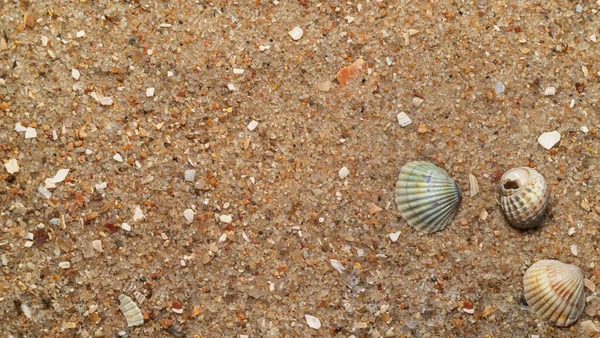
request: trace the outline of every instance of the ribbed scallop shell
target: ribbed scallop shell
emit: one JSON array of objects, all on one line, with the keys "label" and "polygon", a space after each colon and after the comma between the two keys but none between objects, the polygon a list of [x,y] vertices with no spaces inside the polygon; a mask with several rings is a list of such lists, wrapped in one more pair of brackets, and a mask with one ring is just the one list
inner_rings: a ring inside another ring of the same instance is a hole
[{"label": "ribbed scallop shell", "polygon": [[539,315],[546,319],[551,321],[557,326],[568,326],[576,322],[585,307],[584,276],[582,272],[578,267],[555,260],[541,260],[529,267],[524,276],[523,282],[525,298],[529,306]]},{"label": "ribbed scallop shell", "polygon": [[431,163],[420,161],[408,162],[401,170],[396,184],[395,199],[398,210],[410,226],[419,231],[426,233],[432,233],[443,229],[451,222],[457,211],[462,196],[460,188],[444,170]]},{"label": "ribbed scallop shell", "polygon": [[500,183],[500,191],[501,195],[500,200],[502,209],[509,223],[515,227],[523,229],[527,229],[539,226],[545,221],[545,212],[549,202],[549,192],[544,179],[542,175],[535,170],[527,167],[519,167],[507,171],[502,177]]}]

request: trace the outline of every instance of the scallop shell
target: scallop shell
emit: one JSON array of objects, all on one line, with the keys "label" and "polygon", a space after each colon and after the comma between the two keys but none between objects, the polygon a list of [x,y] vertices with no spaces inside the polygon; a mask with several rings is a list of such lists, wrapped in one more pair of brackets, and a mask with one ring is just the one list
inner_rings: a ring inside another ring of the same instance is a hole
[{"label": "scallop shell", "polygon": [[123,294],[122,293],[119,297],[120,304],[119,308],[122,312],[126,319],[128,326],[129,327],[142,325],[144,322],[143,316],[138,306],[133,302],[131,298]]},{"label": "scallop shell", "polygon": [[528,268],[524,276],[523,282],[525,298],[529,306],[539,315],[546,319],[551,321],[557,326],[568,326],[577,321],[585,306],[584,277],[583,273],[577,266],[566,264],[556,260],[542,260],[537,262]]},{"label": "scallop shell", "polygon": [[500,200],[502,209],[509,223],[515,227],[523,229],[527,229],[536,227],[542,224],[545,219],[545,212],[549,202],[549,192],[543,176],[535,170],[527,167],[512,168],[504,174],[500,181],[500,191],[501,195]]},{"label": "scallop shell", "polygon": [[455,215],[462,197],[461,189],[452,178],[442,169],[431,163],[420,161],[408,162],[402,169],[397,179],[395,194],[395,200],[398,210],[410,226],[419,231],[426,233],[432,233],[444,229],[451,221]]}]

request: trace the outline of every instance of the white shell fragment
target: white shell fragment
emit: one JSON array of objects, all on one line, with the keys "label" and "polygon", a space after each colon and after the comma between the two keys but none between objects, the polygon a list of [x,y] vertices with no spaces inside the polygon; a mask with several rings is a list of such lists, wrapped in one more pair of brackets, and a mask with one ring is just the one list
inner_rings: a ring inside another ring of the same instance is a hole
[{"label": "white shell fragment", "polygon": [[116,153],[113,157],[114,160],[118,162],[123,162],[123,160],[122,156],[118,153]]},{"label": "white shell fragment", "polygon": [[142,221],[142,220],[146,219],[146,217],[143,213],[140,207],[138,206],[136,206],[133,217],[133,220],[136,222]]},{"label": "white shell fragment", "polygon": [[23,303],[21,303],[21,310],[24,316],[30,319],[32,318],[32,314],[31,310],[27,304]]},{"label": "white shell fragment", "polygon": [[523,279],[523,283],[525,299],[528,305],[539,315],[545,319],[550,320],[555,325],[561,327],[565,327],[575,323],[583,311],[585,306],[584,278],[583,273],[577,266],[566,264],[556,260],[542,260],[535,263],[527,269]]},{"label": "white shell fragment", "polygon": [[189,225],[190,224],[194,221],[195,216],[195,212],[191,209],[185,209],[183,213],[183,215]]},{"label": "white shell fragment", "polygon": [[292,39],[296,41],[302,38],[303,34],[303,30],[299,27],[295,27],[289,32],[288,33],[292,38]]},{"label": "white shell fragment", "polygon": [[66,269],[70,268],[71,265],[70,262],[66,261],[62,262],[61,262],[58,264],[59,268],[64,269]]},{"label": "white shell fragment", "polygon": [[17,159],[10,159],[6,164],[5,162],[4,166],[9,174],[13,174],[14,173],[19,172],[20,167],[19,167]]},{"label": "white shell fragment", "polygon": [[411,124],[412,122],[412,121],[408,115],[403,112],[401,112],[397,114],[397,118],[398,122],[401,127],[405,127]]},{"label": "white shell fragment", "polygon": [[557,131],[553,131],[551,132],[545,132],[541,134],[538,138],[538,143],[548,150],[550,149],[560,141],[561,137],[560,133]]},{"label": "white shell fragment", "polygon": [[184,177],[185,181],[190,182],[194,182],[196,173],[196,170],[192,169],[190,169],[184,171]]},{"label": "white shell fragment", "polygon": [[113,104],[113,100],[112,97],[101,97],[97,99],[99,100],[98,101],[101,105],[106,106],[111,105]]},{"label": "white shell fragment", "polygon": [[419,97],[414,97],[412,100],[412,105],[416,107],[417,107],[421,106],[424,101],[425,100]]},{"label": "white shell fragment", "polygon": [[347,177],[350,173],[349,169],[345,166],[340,169],[338,174],[339,174],[340,179],[343,179]]},{"label": "white shell fragment", "polygon": [[401,233],[401,231],[396,231],[398,232],[390,233],[389,235],[390,239],[392,242],[396,242],[398,239]]},{"label": "white shell fragment", "polygon": [[15,124],[15,131],[18,132],[25,132],[27,129],[27,127],[25,127],[20,123],[22,122],[19,122]]},{"label": "white shell fragment", "polygon": [[475,176],[471,174],[468,175],[469,179],[470,191],[470,196],[473,197],[479,192],[479,189],[478,182]]},{"label": "white shell fragment", "polygon": [[556,88],[554,87],[547,87],[544,92],[544,95],[547,96],[551,96],[555,95],[556,91]]},{"label": "white shell fragment", "polygon": [[146,89],[146,97],[153,97],[155,92],[155,88],[153,87],[151,87]]},{"label": "white shell fragment", "polygon": [[339,260],[331,259],[330,258],[330,263],[332,267],[340,273],[342,273],[345,269],[342,264]]},{"label": "white shell fragment", "polygon": [[320,329],[321,327],[321,323],[319,319],[319,318],[309,315],[305,315],[305,318],[309,327],[315,329]]},{"label": "white shell fragment", "polygon": [[35,128],[27,127],[25,131],[25,137],[26,139],[35,138],[37,137],[37,132]]},{"label": "white shell fragment", "polygon": [[71,74],[73,78],[73,79],[78,80],[79,80],[81,74],[80,73],[77,69],[72,69]]},{"label": "white shell fragment", "polygon": [[121,225],[121,229],[123,229],[125,231],[130,232],[132,228],[131,227],[128,223],[122,223]]},{"label": "white shell fragment", "polygon": [[95,240],[93,241],[92,242],[92,247],[98,252],[103,252],[102,241],[100,240]]},{"label": "white shell fragment", "polygon": [[248,124],[248,127],[247,125],[248,130],[252,131],[258,126],[258,122],[253,120]]},{"label": "white shell fragment", "polygon": [[133,302],[131,298],[123,294],[122,293],[119,297],[120,304],[119,308],[122,312],[126,319],[128,327],[138,326],[143,324],[144,322],[143,316],[138,306]]}]

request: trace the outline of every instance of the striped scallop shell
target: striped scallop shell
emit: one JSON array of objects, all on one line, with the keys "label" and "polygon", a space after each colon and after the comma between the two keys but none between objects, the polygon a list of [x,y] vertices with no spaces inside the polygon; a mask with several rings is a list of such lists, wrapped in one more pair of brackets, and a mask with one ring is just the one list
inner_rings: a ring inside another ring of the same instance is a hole
[{"label": "striped scallop shell", "polygon": [[515,227],[523,229],[527,229],[536,227],[542,224],[545,219],[545,212],[549,202],[549,192],[543,176],[535,170],[527,167],[519,167],[507,171],[502,177],[500,183],[500,191],[501,195],[500,200],[502,209],[509,223]]},{"label": "striped scallop shell", "polygon": [[447,172],[433,164],[422,161],[408,162],[401,170],[396,184],[395,199],[398,210],[409,225],[419,231],[426,233],[432,233],[443,229],[451,222],[457,211],[462,196],[460,188]]},{"label": "striped scallop shell", "polygon": [[542,260],[537,262],[528,268],[524,276],[523,282],[525,298],[529,306],[539,315],[548,320],[552,321],[554,325],[562,327],[570,325],[577,321],[585,306],[584,277],[583,273],[578,267],[555,260]]}]

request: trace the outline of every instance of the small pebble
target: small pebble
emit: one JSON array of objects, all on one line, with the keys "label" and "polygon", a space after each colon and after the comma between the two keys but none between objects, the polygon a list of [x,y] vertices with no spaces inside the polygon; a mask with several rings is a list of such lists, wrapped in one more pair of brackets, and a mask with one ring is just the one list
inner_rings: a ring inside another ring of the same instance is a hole
[{"label": "small pebble", "polygon": [[583,126],[579,128],[581,129],[580,130],[584,133],[588,133],[589,132],[589,128],[588,130],[587,126]]},{"label": "small pebble", "polygon": [[396,231],[398,232],[390,233],[389,235],[390,239],[392,242],[396,242],[398,239],[401,233],[401,231]]},{"label": "small pebble", "polygon": [[247,128],[251,131],[252,131],[258,126],[258,122],[253,120],[248,124]]},{"label": "small pebble", "polygon": [[571,253],[575,256],[579,255],[578,254],[578,249],[577,245],[573,244],[570,249],[571,249]]},{"label": "small pebble", "polygon": [[0,258],[1,263],[3,266],[7,266],[8,265],[8,261],[6,255],[1,255]]},{"label": "small pebble", "polygon": [[315,329],[320,329],[321,327],[321,323],[319,319],[319,318],[309,315],[305,315],[305,318],[309,327]]},{"label": "small pebble", "polygon": [[85,36],[86,34],[84,30],[81,30],[77,32],[76,35],[77,38],[81,38]]},{"label": "small pebble", "polygon": [[151,87],[146,89],[146,97],[153,97],[155,92],[155,88],[153,87]]},{"label": "small pebble", "polygon": [[422,105],[424,101],[425,100],[419,97],[414,97],[412,100],[412,105],[416,107],[418,107]]},{"label": "small pebble", "polygon": [[347,177],[350,173],[350,171],[345,166],[340,169],[338,174],[339,174],[340,179],[343,179]]},{"label": "small pebble", "polygon": [[330,263],[332,267],[340,273],[342,273],[345,269],[342,264],[339,260],[331,259],[330,258]]},{"label": "small pebble", "polygon": [[101,240],[96,240],[92,241],[92,246],[96,251],[101,253],[103,251],[102,242]]},{"label": "small pebble", "polygon": [[224,223],[232,223],[233,220],[232,215],[220,215],[219,218],[220,221]]},{"label": "small pebble", "polygon": [[70,262],[66,261],[65,262],[61,262],[58,264],[59,268],[66,269],[70,268],[71,265]]},{"label": "small pebble", "polygon": [[230,91],[232,91],[232,92],[237,90],[237,88],[233,85],[235,84],[229,83],[227,86]]},{"label": "small pebble", "polygon": [[28,129],[27,128],[23,126],[20,122],[19,122],[15,124],[15,131],[18,132],[24,132]]},{"label": "small pebble", "polygon": [[131,227],[130,225],[126,223],[122,223],[121,225],[121,229],[126,230],[124,231],[130,232],[132,228]]},{"label": "small pebble", "polygon": [[106,106],[111,105],[113,104],[113,100],[112,97],[102,97],[98,99],[98,101],[101,105]]},{"label": "small pebble", "polygon": [[133,217],[133,220],[136,222],[142,221],[142,220],[146,219],[146,217],[143,213],[139,206],[136,206]]},{"label": "small pebble", "polygon": [[225,233],[224,233],[220,236],[219,241],[220,242],[225,242],[227,238],[227,234]]},{"label": "small pebble", "polygon": [[322,92],[329,92],[331,87],[331,82],[329,81],[324,81],[320,83],[319,83],[317,87],[318,90]]},{"label": "small pebble", "polygon": [[190,182],[194,182],[196,173],[196,170],[192,169],[190,169],[184,171],[184,177],[185,181]]},{"label": "small pebble", "polygon": [[393,65],[392,64],[392,59],[390,57],[386,57],[386,64],[389,66]]},{"label": "small pebble", "polygon": [[544,92],[544,95],[547,96],[551,96],[555,95],[556,91],[555,87],[547,87]]},{"label": "small pebble", "polygon": [[113,157],[114,160],[118,162],[123,162],[123,160],[122,156],[118,153],[116,153]]},{"label": "small pebble", "polygon": [[540,135],[538,139],[538,143],[544,147],[544,148],[549,150],[550,149],[560,141],[561,137],[559,132],[557,131],[553,131],[551,132],[545,132]]},{"label": "small pebble", "polygon": [[24,316],[30,319],[32,318],[32,314],[31,310],[26,303],[21,303],[21,310]]},{"label": "small pebble", "polygon": [[569,236],[571,236],[575,233],[575,229],[576,228],[573,227],[569,228],[568,233]]},{"label": "small pebble", "polygon": [[303,34],[303,30],[299,27],[295,27],[288,33],[292,38],[292,39],[296,41],[302,38]]},{"label": "small pebble", "polygon": [[244,73],[244,69],[237,68],[233,68],[233,73],[237,75],[240,75]]},{"label": "small pebble", "polygon": [[76,80],[79,80],[80,76],[80,72],[76,69],[72,69],[71,73],[73,78]]},{"label": "small pebble", "polygon": [[195,216],[195,212],[191,209],[185,209],[183,213],[184,216],[188,224],[191,224],[194,220]]},{"label": "small pebble", "polygon": [[497,82],[495,86],[495,91],[497,96],[505,91],[505,85],[501,82]]}]

